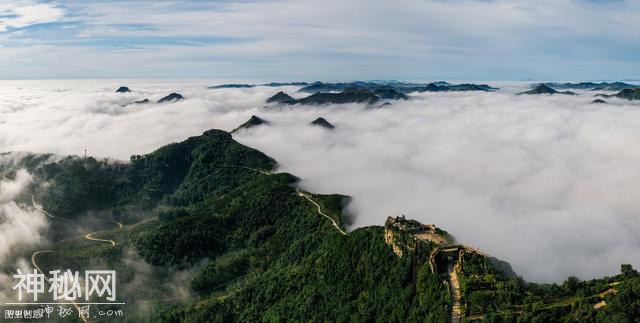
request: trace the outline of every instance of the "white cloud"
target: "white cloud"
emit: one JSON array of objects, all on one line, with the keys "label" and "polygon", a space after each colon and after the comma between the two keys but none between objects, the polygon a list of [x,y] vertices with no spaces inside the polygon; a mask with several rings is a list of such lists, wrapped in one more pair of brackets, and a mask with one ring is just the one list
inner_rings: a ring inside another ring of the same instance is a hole
[{"label": "white cloud", "polygon": [[[16,284],[10,273],[14,273],[18,267],[24,272],[31,272],[31,265],[21,256],[24,252],[32,249],[45,242],[44,234],[48,226],[45,215],[21,202],[26,190],[34,179],[26,170],[16,170],[12,178],[0,177],[0,302],[13,302],[18,301],[16,292],[10,288]],[[5,171],[12,168],[23,155],[19,154],[0,154],[0,170]]]},{"label": "white cloud", "polygon": [[33,25],[45,23],[55,22],[63,18],[65,13],[63,9],[62,9],[54,3],[35,3],[31,1],[0,1],[0,32],[3,32],[10,28],[21,28]]},{"label": "white cloud", "polygon": [[43,214],[33,209],[18,203],[16,199],[32,181],[31,175],[23,170],[16,172],[15,179],[11,180],[5,179],[0,179],[0,263],[0,267],[15,265],[15,263],[11,264],[9,260],[11,255],[19,250],[35,246],[43,242],[42,232],[47,228],[47,222]]}]

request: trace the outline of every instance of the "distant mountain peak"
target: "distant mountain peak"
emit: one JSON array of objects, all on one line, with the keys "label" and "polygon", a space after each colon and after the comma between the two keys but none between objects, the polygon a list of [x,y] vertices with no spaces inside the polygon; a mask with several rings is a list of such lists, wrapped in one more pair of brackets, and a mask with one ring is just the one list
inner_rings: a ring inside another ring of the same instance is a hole
[{"label": "distant mountain peak", "polygon": [[640,85],[636,85],[618,81],[616,82],[602,82],[598,83],[592,82],[568,83],[546,83],[546,85],[556,89],[575,89],[590,90],[613,91],[619,91],[628,88],[640,88]]},{"label": "distant mountain peak", "polygon": [[374,89],[373,93],[383,99],[404,100],[408,100],[409,98],[407,95],[392,88],[380,88],[375,90]]},{"label": "distant mountain peak", "polygon": [[541,83],[534,87],[532,90],[519,93],[519,95],[528,95],[549,94],[559,94],[572,95],[576,95],[576,93],[569,91],[561,92],[557,91],[554,89],[545,84]]},{"label": "distant mountain peak", "polygon": [[234,133],[243,129],[247,129],[262,125],[267,125],[270,123],[269,122],[257,116],[253,115],[249,118],[249,120],[239,126],[230,133]]},{"label": "distant mountain peak", "polygon": [[410,83],[394,81],[354,81],[356,82],[336,83],[331,83],[315,82],[299,89],[298,92],[310,93],[325,92],[339,92],[351,87],[364,88],[373,91],[380,89],[392,89],[398,92],[406,94],[413,92],[434,92],[457,91],[496,91],[500,89],[484,84],[453,84],[442,81],[425,84],[426,83]]},{"label": "distant mountain peak", "polygon": [[124,86],[120,87],[116,90],[116,93],[127,93],[132,91],[128,88],[129,87]]},{"label": "distant mountain peak", "polygon": [[323,127],[329,129],[334,129],[335,127],[335,126],[322,117],[320,117],[314,120],[310,123],[311,125]]},{"label": "distant mountain peak", "polygon": [[208,86],[207,89],[213,89],[211,90],[220,89],[235,89],[248,88],[252,88],[260,86],[265,87],[271,87],[294,86],[306,86],[310,84],[303,82],[269,82],[271,83],[257,84],[225,84],[212,86]]},{"label": "distant mountain peak", "polygon": [[629,100],[640,100],[640,89],[636,88],[634,89],[624,89],[622,90],[617,94],[614,96],[621,98]]},{"label": "distant mountain peak", "polygon": [[171,102],[179,101],[184,99],[184,98],[181,94],[177,93],[172,93],[162,98],[158,101],[158,103]]},{"label": "distant mountain peak", "polygon": [[619,92],[615,94],[610,95],[604,94],[597,94],[596,97],[611,98],[613,97],[618,98],[630,100],[640,100],[640,88],[637,88],[633,89],[624,89]]},{"label": "distant mountain peak", "polygon": [[373,93],[373,92],[365,88],[349,87],[338,93],[316,93],[302,99],[297,100],[297,103],[312,105],[335,104],[357,103],[374,104],[378,102],[381,98]]},{"label": "distant mountain peak", "polygon": [[267,103],[276,103],[289,104],[293,104],[297,102],[294,98],[282,91],[280,91],[271,97],[267,99]]},{"label": "distant mountain peak", "polygon": [[134,100],[133,104],[146,104],[150,103],[150,100],[145,98],[146,99],[135,101]]}]

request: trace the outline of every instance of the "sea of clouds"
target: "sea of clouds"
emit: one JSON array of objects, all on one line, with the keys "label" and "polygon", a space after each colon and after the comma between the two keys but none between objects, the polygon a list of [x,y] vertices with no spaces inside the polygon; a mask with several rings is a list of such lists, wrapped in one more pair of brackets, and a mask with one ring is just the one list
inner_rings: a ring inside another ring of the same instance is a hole
[{"label": "sea of clouds", "polygon": [[[182,140],[212,128],[231,130],[255,114],[271,122],[269,126],[255,128],[233,134],[236,140],[267,153],[278,161],[280,169],[300,176],[302,188],[319,193],[342,193],[354,198],[348,209],[354,218],[350,230],[369,225],[381,225],[388,215],[401,215],[437,225],[453,234],[462,242],[474,245],[497,257],[510,262],[525,279],[538,282],[559,281],[572,274],[584,279],[617,273],[622,262],[640,266],[640,103],[608,98],[609,105],[592,105],[593,92],[580,92],[580,96],[517,96],[513,93],[525,89],[525,83],[493,84],[508,90],[496,93],[471,92],[414,94],[411,100],[380,109],[369,109],[356,103],[341,106],[265,108],[265,99],[281,90],[297,96],[295,87],[209,90],[205,87],[217,82],[193,81],[91,81],[0,81],[0,150],[82,155],[86,148],[89,155],[127,160],[130,155],[148,152],[168,143]],[[128,105],[132,101],[148,98],[155,101],[171,92],[179,92],[188,99],[168,104]],[[337,127],[332,131],[307,124],[322,116]],[[115,89],[122,85],[130,86],[132,93],[116,94]]]}]

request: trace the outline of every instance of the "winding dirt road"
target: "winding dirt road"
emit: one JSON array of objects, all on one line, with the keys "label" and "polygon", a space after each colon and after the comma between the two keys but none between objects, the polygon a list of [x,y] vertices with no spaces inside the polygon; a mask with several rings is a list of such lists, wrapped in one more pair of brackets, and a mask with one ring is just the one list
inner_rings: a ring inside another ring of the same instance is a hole
[{"label": "winding dirt road", "polygon": [[37,210],[49,217],[56,220],[60,220],[69,222],[73,222],[72,220],[65,218],[55,216],[44,210],[40,204],[36,203],[34,195],[32,193],[31,198],[33,207]]},{"label": "winding dirt road", "polygon": [[[32,193],[32,203],[34,208],[54,220],[60,220],[68,222],[73,222],[72,220],[65,218],[55,216],[51,214],[42,208],[42,206],[36,203],[34,195]],[[48,253],[55,253],[55,251],[49,250],[38,250],[33,253],[31,257],[31,261],[34,268],[38,270],[41,274],[45,275],[45,273],[42,269],[37,263],[37,259],[38,255]],[[116,242],[113,240],[94,238],[92,235],[98,232],[93,232],[85,235],[84,238],[90,241],[95,241],[108,243],[115,247]],[[88,318],[81,312],[80,307],[75,301],[70,301],[79,314],[80,319],[85,323],[89,323]],[[125,226],[123,224],[115,221],[111,221],[118,226],[118,230],[122,230]]]},{"label": "winding dirt road", "polygon": [[92,235],[98,232],[92,232],[94,233],[89,233],[84,236],[85,239],[91,241],[103,242],[111,244],[113,246],[117,245],[115,244],[117,243],[113,240],[104,239],[94,238]]},{"label": "winding dirt road", "polygon": [[[112,245],[112,246],[116,246],[116,242],[114,240],[106,239],[102,239],[93,237],[94,234],[98,233],[98,231],[90,233],[88,233],[83,237],[87,240],[101,242],[108,243]],[[115,221],[108,221],[114,223],[118,226],[118,230],[122,230],[125,226],[123,224]]]},{"label": "winding dirt road", "polygon": [[[306,199],[316,206],[319,214],[325,217],[330,220],[335,228],[343,235],[347,235],[347,234],[334,219],[322,211],[321,206],[312,199],[309,194],[304,193],[299,190],[296,187],[296,191],[298,195]],[[243,166],[227,165],[216,165],[220,167],[232,168],[236,168],[250,170],[254,171],[267,176],[274,175],[274,173],[261,169]]]},{"label": "winding dirt road", "polygon": [[[343,235],[348,235],[333,218],[323,212],[322,207],[307,194],[296,189],[297,194],[315,205],[319,214],[330,220],[333,226]],[[69,222],[73,222],[72,220],[52,215],[36,202],[34,195],[31,195],[33,207],[47,216],[54,220],[60,220]],[[33,265],[40,273],[44,274],[44,272],[37,263],[37,256],[46,253],[53,253],[56,251],[48,250],[38,250],[33,253],[31,259]],[[86,240],[99,242],[108,243],[112,246],[116,246],[116,241],[108,239],[95,238],[93,235],[99,232],[87,233],[84,237]],[[255,171],[264,175],[272,175],[274,174],[264,170],[242,166],[220,165],[220,167],[239,168]],[[89,323],[88,319],[83,313],[79,316],[84,323]],[[117,225],[119,230],[123,230],[124,226],[122,223],[113,221]],[[80,314],[81,314],[79,305],[72,301],[73,305]]]},{"label": "winding dirt road", "polygon": [[342,229],[335,220],[328,215],[323,212],[320,205],[313,200],[309,195],[304,193],[300,191],[297,191],[298,195],[305,198],[317,207],[317,212],[331,221],[334,227],[343,235],[347,235],[348,234],[344,231]]},{"label": "winding dirt road", "polygon": [[[46,274],[45,273],[37,263],[37,256],[41,254],[48,253],[54,253],[54,251],[48,250],[41,250],[33,253],[31,259],[32,264],[40,273],[41,274],[46,276]],[[73,306],[79,314],[80,319],[85,323],[89,323],[89,320],[81,310],[79,305],[74,301],[71,301],[71,302]],[[45,283],[49,286],[49,281],[45,279]]]},{"label": "winding dirt road", "polygon": [[[41,254],[50,253],[55,253],[51,250],[40,250],[33,253],[31,257],[31,261],[34,268],[39,272],[44,275],[45,274],[41,267],[37,263],[37,256]],[[32,203],[34,208],[49,217],[53,219],[59,220],[70,221],[69,219],[62,218],[54,216],[45,211],[42,207],[37,204],[33,195],[32,196]],[[85,323],[89,323],[88,319],[85,316],[80,310],[80,306],[76,303],[72,301],[71,303],[78,312],[81,320]],[[6,174],[2,174],[2,179],[6,181],[11,181],[6,176]],[[46,279],[45,282],[47,284],[49,283]]]}]

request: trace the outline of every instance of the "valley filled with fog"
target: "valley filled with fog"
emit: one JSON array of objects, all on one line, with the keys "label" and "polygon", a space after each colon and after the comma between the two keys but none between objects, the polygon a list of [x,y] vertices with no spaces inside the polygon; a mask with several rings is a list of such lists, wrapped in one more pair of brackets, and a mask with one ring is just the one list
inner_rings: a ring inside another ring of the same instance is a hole
[{"label": "valley filled with fog", "polygon": [[[17,151],[82,155],[86,149],[88,155],[126,160],[132,155],[149,152],[160,146],[215,128],[230,131],[254,115],[269,121],[269,125],[235,132],[234,138],[243,144],[259,149],[277,160],[280,170],[300,176],[303,189],[320,193],[339,193],[354,197],[347,211],[352,216],[350,230],[365,226],[383,224],[387,216],[402,214],[425,223],[433,223],[454,235],[462,242],[476,246],[494,256],[509,262],[525,279],[539,282],[560,281],[572,274],[584,279],[617,273],[622,262],[640,266],[640,173],[640,103],[613,98],[606,104],[591,104],[597,91],[579,91],[577,96],[551,95],[516,96],[516,92],[528,89],[528,83],[489,83],[504,90],[497,92],[412,93],[408,101],[392,101],[392,105],[376,109],[357,104],[319,106],[273,106],[264,101],[281,90],[297,98],[296,87],[259,87],[240,89],[206,89],[217,82],[193,81],[154,82],[150,81],[97,81],[0,81],[0,152]],[[9,183],[2,185],[0,204],[5,213],[32,219],[32,231],[47,227],[41,216],[22,211],[11,199],[13,189]],[[24,222],[13,219],[21,226],[0,225],[0,257],[19,239],[11,235],[12,230],[24,229]],[[130,104],[146,98],[153,102],[172,92],[182,93],[186,100],[172,103]],[[336,127],[332,130],[311,126],[310,121],[322,116]],[[126,84],[132,93],[115,93],[115,89]],[[29,182],[29,174],[22,174],[20,181]]]}]

